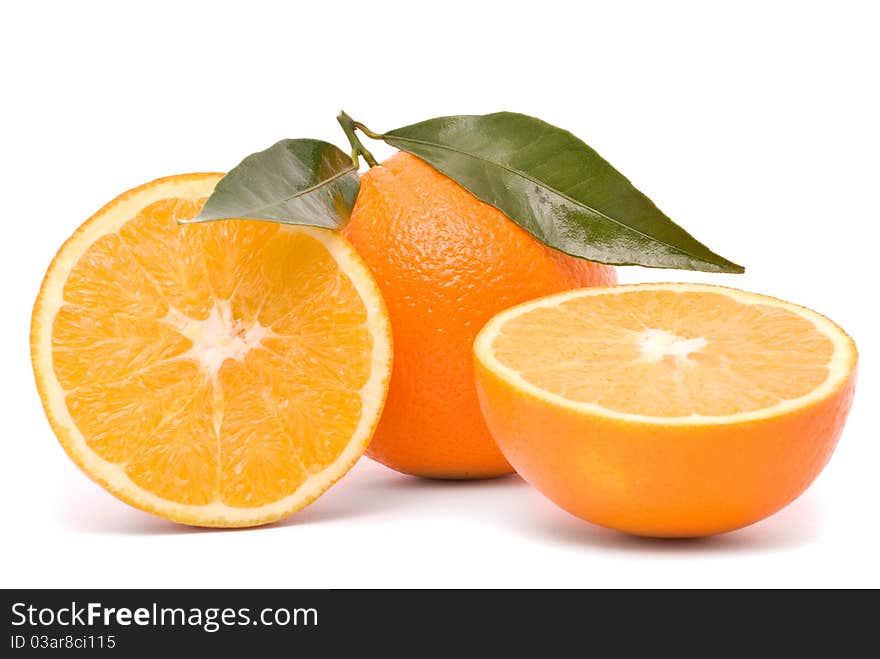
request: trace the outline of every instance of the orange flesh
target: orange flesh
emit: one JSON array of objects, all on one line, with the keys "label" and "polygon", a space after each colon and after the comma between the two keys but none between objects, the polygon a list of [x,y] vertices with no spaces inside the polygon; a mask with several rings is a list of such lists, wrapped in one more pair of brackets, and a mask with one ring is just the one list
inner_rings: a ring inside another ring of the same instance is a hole
[{"label": "orange flesh", "polygon": [[787,309],[759,304],[745,304],[725,295],[651,290],[575,298],[551,307],[537,307],[507,321],[493,343],[494,356],[504,365],[518,372],[528,383],[573,401],[594,404],[617,412],[659,417],[722,416],[763,409],[810,393],[828,378],[828,364],[835,348],[830,339],[819,333],[811,322]]},{"label": "orange flesh", "polygon": [[367,311],[354,286],[321,242],[272,223],[237,220],[182,226],[176,220],[194,217],[205,200],[164,199],[149,205],[118,230],[95,241],[72,268],[52,330],[53,371],[65,392],[66,408],[91,449],[107,461],[118,464],[138,486],[165,499],[193,506],[217,502],[236,507],[255,507],[291,495],[311,475],[334,463],[349,441],[361,417],[361,391],[370,376],[372,338],[366,323]]}]

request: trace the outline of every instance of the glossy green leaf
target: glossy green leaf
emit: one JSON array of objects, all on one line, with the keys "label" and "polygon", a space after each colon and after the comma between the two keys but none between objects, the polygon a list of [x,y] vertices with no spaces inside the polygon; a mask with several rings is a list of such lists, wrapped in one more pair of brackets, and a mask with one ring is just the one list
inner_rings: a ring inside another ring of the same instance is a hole
[{"label": "glossy green leaf", "polygon": [[506,112],[492,114],[441,117],[400,128],[379,136],[389,144],[416,155],[464,187],[481,200],[496,207],[546,245],[571,255],[605,263],[722,272],[743,272],[743,268],[713,252],[672,221],[603,158],[573,134],[530,116]]},{"label": "glossy green leaf", "polygon": [[359,179],[356,166],[348,155],[332,144],[314,139],[288,139],[279,142],[263,151],[250,155],[220,180],[198,216],[192,222],[239,218],[264,220],[337,229],[344,225],[348,220],[359,190]]}]

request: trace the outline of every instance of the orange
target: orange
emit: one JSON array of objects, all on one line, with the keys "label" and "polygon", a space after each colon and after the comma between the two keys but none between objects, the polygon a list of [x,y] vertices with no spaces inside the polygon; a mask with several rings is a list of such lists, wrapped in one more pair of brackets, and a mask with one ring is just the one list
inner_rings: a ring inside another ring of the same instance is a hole
[{"label": "orange", "polygon": [[378,420],[390,377],[391,357],[390,327],[380,293],[366,268],[345,239],[327,230],[239,220],[182,226],[177,221],[195,217],[222,174],[190,174],[157,180],[119,196],[81,226],[57,253],[45,277],[34,308],[31,335],[32,360],[39,393],[53,429],[66,452],[83,471],[124,502],[172,520],[202,526],[249,526],[274,521],[310,503],[347,471],[364,451]]},{"label": "orange", "polygon": [[493,436],[519,474],[562,508],[595,524],[645,536],[692,537],[730,531],[762,519],[789,503],[808,487],[828,461],[842,430],[853,396],[857,355],[853,342],[838,326],[814,311],[772,298],[722,287],[690,284],[643,284],[567,292],[519,305],[496,316],[483,328],[475,342],[476,377],[482,409]]},{"label": "orange", "polygon": [[400,153],[365,173],[351,220],[344,232],[374,273],[389,309],[395,344],[394,364],[387,404],[367,454],[385,465],[405,473],[438,478],[471,478],[499,476],[512,470],[493,441],[480,414],[473,378],[471,350],[476,333],[491,316],[506,307],[535,297],[577,287],[615,283],[614,269],[564,255],[543,245],[493,207],[478,200],[459,185],[411,154]]}]

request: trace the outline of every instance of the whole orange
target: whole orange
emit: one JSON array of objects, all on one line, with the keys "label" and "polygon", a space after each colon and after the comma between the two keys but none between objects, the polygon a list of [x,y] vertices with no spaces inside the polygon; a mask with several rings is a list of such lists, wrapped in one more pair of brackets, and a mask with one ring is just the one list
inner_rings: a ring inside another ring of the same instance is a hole
[{"label": "whole orange", "polygon": [[612,267],[570,257],[543,245],[496,208],[480,200],[417,157],[401,152],[365,173],[352,217],[344,232],[374,274],[386,302],[391,320],[394,348],[393,370],[387,401],[376,432],[367,452],[375,460],[404,473],[436,478],[478,478],[502,475],[513,471],[491,437],[480,412],[473,375],[472,346],[477,333],[492,316],[510,306],[540,296],[579,287],[615,284],[617,275]]}]

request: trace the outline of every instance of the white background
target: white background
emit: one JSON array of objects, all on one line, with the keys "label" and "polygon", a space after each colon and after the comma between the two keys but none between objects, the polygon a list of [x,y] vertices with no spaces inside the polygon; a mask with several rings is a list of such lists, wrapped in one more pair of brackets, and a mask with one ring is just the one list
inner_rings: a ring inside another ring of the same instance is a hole
[{"label": "white background", "polygon": [[[870,3],[711,3],[439,2],[110,2],[4,3],[0,20],[0,178],[3,192],[2,277],[3,294],[0,482],[3,528],[0,586],[220,587],[501,586],[880,586],[880,494],[878,285],[880,22]],[[621,281],[681,280],[723,283],[787,298],[826,313],[851,333],[861,350],[859,386],[848,425],[829,467],[803,497],[767,521],[725,536],[695,541],[648,541],[598,529],[565,514],[515,477],[486,482],[442,483],[403,477],[365,459],[321,500],[286,522],[265,529],[225,532],[186,529],[129,508],[90,482],[64,455],[47,424],[34,388],[28,352],[29,313],[44,271],[61,242],[101,205],[133,186],[168,174],[229,169],[245,155],[285,137],[318,137],[346,145],[333,117],[340,107],[379,131],[435,116],[509,109],[535,115],[575,132],[611,161],[668,213],[710,246],[749,269],[741,276],[625,269]]]}]

